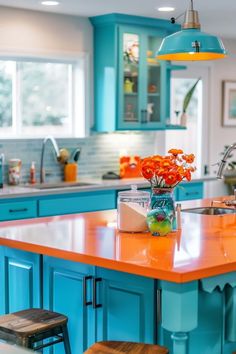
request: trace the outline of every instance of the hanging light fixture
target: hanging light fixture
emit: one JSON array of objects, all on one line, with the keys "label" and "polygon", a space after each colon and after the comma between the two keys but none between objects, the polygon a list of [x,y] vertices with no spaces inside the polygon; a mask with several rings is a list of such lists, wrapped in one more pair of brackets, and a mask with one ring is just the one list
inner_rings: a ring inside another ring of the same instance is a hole
[{"label": "hanging light fixture", "polygon": [[[185,13],[184,23],[182,25],[182,30],[168,36],[164,38],[162,42],[159,50],[156,57],[160,60],[173,60],[190,61],[211,60],[223,58],[227,55],[226,51],[222,42],[218,37],[202,32],[201,33],[199,19],[197,11],[193,9],[193,0],[190,0],[190,4],[189,8]],[[170,22],[175,23],[175,19],[173,17]]]}]

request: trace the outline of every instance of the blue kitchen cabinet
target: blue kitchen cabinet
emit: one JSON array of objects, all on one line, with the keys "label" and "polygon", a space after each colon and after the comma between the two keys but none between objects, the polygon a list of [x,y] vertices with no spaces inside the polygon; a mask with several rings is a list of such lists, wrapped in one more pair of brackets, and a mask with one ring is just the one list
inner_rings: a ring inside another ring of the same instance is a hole
[{"label": "blue kitchen cabinet", "polygon": [[176,201],[192,200],[197,199],[201,199],[203,198],[204,188],[204,183],[202,182],[195,182],[187,183],[189,182],[185,183],[181,183],[176,189],[175,187],[176,197]]},{"label": "blue kitchen cabinet", "polygon": [[96,338],[98,341],[103,340],[119,340],[152,343],[156,343],[156,323],[157,319],[156,302],[156,283],[153,279],[126,273],[111,270],[102,268],[97,268],[96,276],[97,281],[95,285],[97,294],[95,302],[97,306],[97,315]]},{"label": "blue kitchen cabinet", "polygon": [[179,30],[179,25],[174,25],[165,20],[118,14],[109,14],[90,18],[94,28],[94,46],[95,120],[95,130],[101,132],[108,132],[124,130],[151,130],[172,128],[176,129],[182,127],[169,125],[170,111],[170,76],[171,70],[182,69],[186,67],[182,66],[172,65],[168,61],[159,62],[156,58],[156,53],[164,36]]},{"label": "blue kitchen cabinet", "polygon": [[[193,182],[183,182],[179,184],[175,189],[174,187],[174,199],[176,202],[181,201],[198,199],[202,199],[204,196],[204,182],[197,182],[191,181]],[[151,188],[139,188],[139,190],[151,192]]]},{"label": "blue kitchen cabinet", "polygon": [[43,197],[39,199],[39,207],[38,216],[42,217],[47,216],[59,215],[77,213],[82,212],[86,212],[102,210],[113,209],[116,207],[116,194],[114,190],[106,190],[102,191],[88,192],[83,192],[64,195],[59,195]]},{"label": "blue kitchen cabinet", "polygon": [[0,277],[1,281],[0,284],[1,288],[0,293],[0,315],[34,307],[41,307],[41,256],[37,254],[32,253],[1,246],[0,249]]},{"label": "blue kitchen cabinet", "polygon": [[[94,275],[95,267],[89,265],[67,261],[60,259],[45,256],[43,264],[44,270],[44,308],[46,308],[64,314],[68,317],[68,325],[69,337],[73,354],[82,354],[88,346],[95,342],[95,312],[91,306],[92,298],[92,276]],[[54,345],[53,353],[60,354],[64,354],[63,344]]]},{"label": "blue kitchen cabinet", "polygon": [[[69,319],[68,324],[72,353],[82,354],[91,344],[99,340],[111,339],[137,341],[153,343],[156,341],[155,320],[156,322],[155,295],[155,281],[151,279],[134,275],[104,269],[83,264],[54,258],[45,256],[43,264],[44,270],[44,307],[67,315]],[[59,354],[64,354],[62,344],[55,346],[54,353]]]},{"label": "blue kitchen cabinet", "polygon": [[60,215],[102,210],[114,209],[116,206],[116,194],[115,190],[102,190],[98,191],[84,192],[75,193],[61,194],[42,196],[36,196],[27,198],[25,197],[20,197],[9,199],[4,199],[0,200],[0,221],[7,221],[32,218],[39,217]]},{"label": "blue kitchen cabinet", "polygon": [[28,198],[20,198],[22,199],[16,198],[18,199],[11,199],[1,200],[0,205],[0,221],[4,221],[31,218],[37,217],[37,201],[34,199]]}]

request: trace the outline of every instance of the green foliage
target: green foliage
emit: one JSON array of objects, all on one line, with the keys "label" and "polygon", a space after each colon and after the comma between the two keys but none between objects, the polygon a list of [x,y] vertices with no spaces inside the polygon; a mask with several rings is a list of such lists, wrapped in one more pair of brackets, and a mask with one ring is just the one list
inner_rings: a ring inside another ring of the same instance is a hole
[{"label": "green foliage", "polygon": [[191,100],[193,94],[197,85],[201,78],[198,78],[196,82],[194,84],[189,90],[186,94],[184,98],[183,105],[183,112],[187,112],[186,111]]}]

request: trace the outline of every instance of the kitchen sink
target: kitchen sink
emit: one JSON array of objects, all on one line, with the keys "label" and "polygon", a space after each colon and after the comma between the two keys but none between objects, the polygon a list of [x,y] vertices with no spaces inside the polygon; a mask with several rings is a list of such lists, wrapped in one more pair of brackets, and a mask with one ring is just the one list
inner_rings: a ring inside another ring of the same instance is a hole
[{"label": "kitchen sink", "polygon": [[95,183],[77,182],[59,182],[57,183],[42,183],[27,185],[23,186],[29,188],[42,190],[53,189],[65,188],[80,187],[84,187],[96,185]]},{"label": "kitchen sink", "polygon": [[236,209],[235,208],[231,208],[215,207],[211,206],[213,207],[199,207],[195,208],[183,209],[182,212],[194,213],[198,214],[211,215],[219,215],[230,214],[234,214],[236,213]]}]

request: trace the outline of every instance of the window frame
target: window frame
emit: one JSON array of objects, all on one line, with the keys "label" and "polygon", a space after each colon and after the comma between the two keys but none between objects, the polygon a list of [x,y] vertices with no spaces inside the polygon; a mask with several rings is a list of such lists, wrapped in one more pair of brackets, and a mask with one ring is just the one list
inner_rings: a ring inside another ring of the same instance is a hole
[{"label": "window frame", "polygon": [[[54,134],[57,139],[82,138],[89,135],[91,115],[91,110],[88,103],[89,91],[89,79],[90,75],[89,70],[89,57],[88,53],[83,52],[75,55],[50,55],[41,53],[41,54],[30,55],[20,54],[4,54],[0,53],[0,60],[24,62],[43,62],[72,64],[71,106],[72,130],[71,134],[65,135]],[[5,137],[0,136],[0,139],[6,140],[15,139],[23,140],[27,139],[28,140],[36,138],[39,139],[44,138],[47,134],[46,130],[44,135],[37,135],[33,138],[27,135],[23,135],[20,128],[21,124],[18,120],[19,114],[16,108],[20,106],[13,101],[13,128],[12,133]],[[17,87],[17,78],[13,84],[13,91],[15,91]],[[18,69],[16,74],[19,75]]]},{"label": "window frame", "polygon": [[195,78],[201,77],[202,85],[202,120],[200,129],[201,131],[199,134],[201,138],[201,143],[198,147],[198,153],[201,157],[201,163],[200,167],[197,171],[197,175],[202,176],[204,175],[204,166],[209,166],[209,123],[210,125],[209,116],[209,95],[210,75],[210,71],[211,67],[207,65],[201,65],[193,63],[188,63],[185,70],[173,71],[172,78],[192,78],[197,79]]}]

